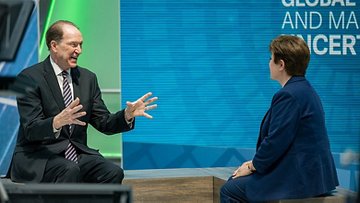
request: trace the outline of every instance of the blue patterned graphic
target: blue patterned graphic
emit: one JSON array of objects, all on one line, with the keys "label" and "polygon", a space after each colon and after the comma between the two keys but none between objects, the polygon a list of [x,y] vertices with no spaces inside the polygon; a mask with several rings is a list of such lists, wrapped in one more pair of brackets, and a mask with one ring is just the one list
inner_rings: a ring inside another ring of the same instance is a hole
[{"label": "blue patterned graphic", "polygon": [[137,120],[135,131],[125,134],[123,140],[129,142],[185,144],[185,145],[254,148],[258,134],[259,125],[263,116],[270,104],[272,96],[280,87],[277,82],[269,79],[268,61],[270,54],[267,47],[272,39],[281,34],[292,34],[301,35],[310,45],[312,54],[307,76],[320,95],[324,105],[332,150],[338,153],[348,148],[359,152],[360,127],[359,123],[360,117],[360,58],[358,17],[360,5],[356,3],[344,5],[337,3],[330,5],[302,5],[306,1],[284,1],[278,0],[254,1],[215,0],[191,1],[159,0],[151,1],[125,1],[121,2],[121,69],[123,106],[127,100],[131,101],[150,90],[159,98],[159,108],[152,112],[155,120],[145,121],[141,118]]},{"label": "blue patterned graphic", "polygon": [[[8,168],[11,161],[12,154],[15,146],[19,124],[19,117],[17,109],[16,101],[15,97],[0,97],[0,157],[0,175],[3,176],[7,173]],[[18,50],[15,60],[10,62],[0,62],[0,76],[16,76],[20,71],[29,66],[37,63],[38,59],[38,43],[39,39],[38,22],[38,9],[39,8],[35,7],[28,22],[27,27]]]}]

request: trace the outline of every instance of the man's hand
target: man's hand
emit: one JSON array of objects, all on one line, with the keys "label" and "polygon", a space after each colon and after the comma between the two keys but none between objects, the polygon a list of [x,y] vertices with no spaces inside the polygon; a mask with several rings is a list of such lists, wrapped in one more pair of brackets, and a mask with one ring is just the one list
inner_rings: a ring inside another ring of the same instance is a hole
[{"label": "man's hand", "polygon": [[137,116],[143,116],[147,118],[153,118],[152,116],[145,112],[145,111],[155,109],[157,106],[157,104],[148,105],[150,104],[159,99],[157,98],[159,97],[152,97],[151,99],[147,99],[153,94],[150,92],[137,99],[136,101],[132,102],[127,101],[126,104],[127,106],[125,110],[125,119],[129,121],[130,120]]},{"label": "man's hand", "polygon": [[79,118],[87,114],[86,113],[85,111],[80,111],[83,107],[80,103],[80,102],[79,98],[76,98],[72,103],[57,115],[54,117],[53,122],[53,128],[56,129],[60,129],[62,126],[74,124],[83,126],[87,124],[77,119]]}]

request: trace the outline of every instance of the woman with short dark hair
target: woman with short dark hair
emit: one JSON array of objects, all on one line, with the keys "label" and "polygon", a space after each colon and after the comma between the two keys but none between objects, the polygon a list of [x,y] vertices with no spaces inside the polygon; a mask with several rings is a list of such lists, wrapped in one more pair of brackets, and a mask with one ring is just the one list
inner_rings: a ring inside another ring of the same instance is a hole
[{"label": "woman with short dark hair", "polygon": [[334,189],[339,184],[334,162],[330,148],[325,122],[323,106],[317,93],[305,77],[306,70],[310,59],[310,52],[306,43],[299,37],[287,35],[283,35],[273,39],[269,47],[272,55],[269,64],[271,79],[278,81],[282,87],[273,97],[270,108],[265,115],[261,125],[255,154],[252,160],[244,162],[221,188],[220,195],[221,202],[253,202],[286,199],[307,198],[325,194]]}]

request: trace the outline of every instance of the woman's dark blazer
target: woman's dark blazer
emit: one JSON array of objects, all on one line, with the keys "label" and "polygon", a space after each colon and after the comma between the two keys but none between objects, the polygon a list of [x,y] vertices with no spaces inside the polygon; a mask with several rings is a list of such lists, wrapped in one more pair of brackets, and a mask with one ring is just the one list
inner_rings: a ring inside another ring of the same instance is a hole
[{"label": "woman's dark blazer", "polygon": [[319,195],[335,189],[338,184],[337,174],[329,144],[327,132],[325,125],[325,118],[322,104],[318,95],[310,84],[304,77],[294,76],[273,97],[270,107],[263,120],[260,130],[257,146],[257,150],[253,159],[253,163],[256,170],[246,187],[246,194],[251,200],[256,201],[277,199],[298,198],[309,197]]}]

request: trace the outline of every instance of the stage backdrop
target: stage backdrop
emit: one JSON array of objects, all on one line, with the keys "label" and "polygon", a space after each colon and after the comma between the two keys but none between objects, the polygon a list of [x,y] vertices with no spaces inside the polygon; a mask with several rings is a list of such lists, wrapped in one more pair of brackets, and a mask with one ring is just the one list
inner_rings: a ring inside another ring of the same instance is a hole
[{"label": "stage backdrop", "polygon": [[[33,7],[30,18],[26,22],[23,35],[19,44],[18,50],[14,59],[10,61],[0,61],[0,76],[15,77],[19,72],[25,68],[38,62],[38,52],[39,32],[38,28],[39,24],[38,17],[38,4],[34,1]],[[0,177],[5,176],[8,171],[15,146],[16,142],[18,129],[19,125],[19,117],[17,108],[16,99],[14,96],[0,96]]]},{"label": "stage backdrop", "polygon": [[159,98],[158,109],[148,112],[155,116],[153,120],[137,118],[135,130],[123,135],[124,169],[228,166],[238,166],[243,159],[251,158],[256,144],[259,128],[262,118],[269,106],[273,95],[281,86],[275,81],[270,80],[268,64],[270,56],[268,46],[271,40],[281,34],[291,34],[301,36],[308,44],[311,51],[311,59],[306,78],[310,80],[322,99],[326,114],[326,122],[332,150],[336,153],[349,149],[359,153],[360,125],[360,65],[359,2],[354,0],[339,1],[271,0],[258,1],[210,0],[189,1],[167,0],[122,0],[120,5],[121,29],[121,64],[122,102],[133,99],[151,90]]},{"label": "stage backdrop", "polygon": [[[120,75],[120,67],[119,48],[120,44],[119,13],[118,9],[120,4],[118,0],[108,0],[104,1],[94,0],[51,0],[50,8],[46,24],[44,30],[48,29],[49,25],[58,20],[69,20],[78,25],[83,36],[83,49],[78,61],[79,66],[84,67],[96,73],[102,93],[102,98],[111,112],[117,112],[120,108],[121,90]],[[121,134],[107,136],[99,132],[89,124],[88,133],[88,144],[95,149],[99,149],[101,154],[108,158],[119,160],[122,155]],[[43,35],[40,48],[40,60],[46,58],[49,54]]]}]

